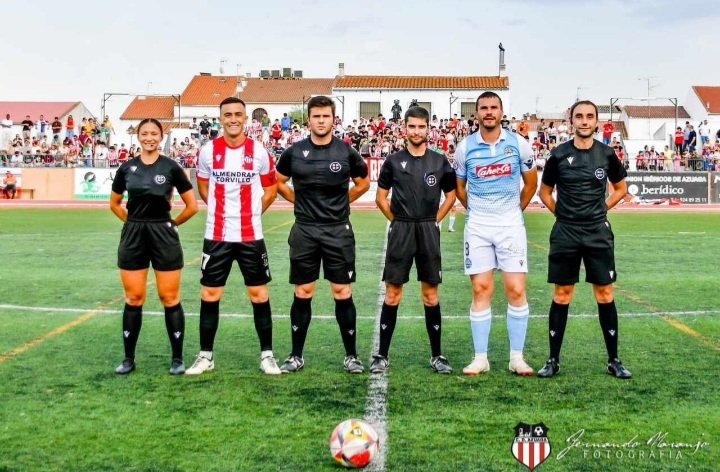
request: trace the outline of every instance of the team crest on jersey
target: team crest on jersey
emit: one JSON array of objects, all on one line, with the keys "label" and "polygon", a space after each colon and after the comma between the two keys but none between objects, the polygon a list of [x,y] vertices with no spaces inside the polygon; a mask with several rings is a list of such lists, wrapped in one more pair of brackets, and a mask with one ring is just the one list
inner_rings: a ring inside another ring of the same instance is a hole
[{"label": "team crest on jersey", "polygon": [[244,156],[243,161],[246,164],[252,164],[254,160],[254,157],[252,156]]},{"label": "team crest on jersey", "polygon": [[527,159],[525,160],[524,165],[525,165],[527,169],[531,169],[533,165],[534,160],[532,156],[531,156]]},{"label": "team crest on jersey", "polygon": [[221,154],[217,154],[215,157],[215,159],[218,163],[222,158],[223,156]]},{"label": "team crest on jersey", "polygon": [[407,165],[407,161],[402,161],[401,164],[402,168],[405,169]]},{"label": "team crest on jersey", "polygon": [[131,172],[135,172],[137,170],[137,166],[131,166],[130,168]]},{"label": "team crest on jersey", "polygon": [[504,155],[507,157],[510,157],[514,155],[514,149],[511,147],[505,147],[504,151]]},{"label": "team crest on jersey", "polygon": [[425,177],[425,181],[428,186],[432,187],[436,185],[437,183],[437,177],[433,174],[426,174]]},{"label": "team crest on jersey", "polygon": [[511,446],[511,451],[516,460],[528,468],[531,472],[542,464],[551,455],[551,446],[547,434],[548,428],[542,423],[532,425],[520,422],[515,427],[515,437]]},{"label": "team crest on jersey", "polygon": [[307,158],[309,155],[310,151],[308,150],[303,150],[302,153],[305,158]]},{"label": "team crest on jersey", "polygon": [[595,177],[599,180],[604,180],[606,177],[606,173],[604,169],[602,168],[597,168],[594,173]]},{"label": "team crest on jersey", "polygon": [[568,155],[567,160],[570,165],[572,165],[573,162],[575,158],[574,156],[569,156]]},{"label": "team crest on jersey", "polygon": [[161,185],[165,183],[166,181],[166,177],[163,175],[156,175],[154,178],[154,182],[159,185]]},{"label": "team crest on jersey", "polygon": [[330,163],[329,167],[332,172],[336,173],[341,171],[342,167],[341,163],[337,162],[338,161],[334,161]]}]

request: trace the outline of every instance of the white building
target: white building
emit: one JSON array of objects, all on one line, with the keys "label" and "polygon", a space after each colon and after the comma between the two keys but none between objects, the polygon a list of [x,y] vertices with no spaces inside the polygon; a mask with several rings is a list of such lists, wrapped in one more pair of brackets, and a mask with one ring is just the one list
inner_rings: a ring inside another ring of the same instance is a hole
[{"label": "white building", "polygon": [[362,117],[366,118],[377,117],[380,113],[387,118],[392,118],[391,110],[397,100],[404,113],[413,100],[440,119],[450,118],[455,114],[468,117],[475,113],[477,97],[485,91],[493,91],[501,97],[505,112],[509,117],[511,108],[508,78],[499,76],[379,76],[349,76],[339,75],[333,84],[332,93],[337,103],[338,115],[346,122]]},{"label": "white building", "polygon": [[627,105],[622,108],[621,118],[625,125],[628,137],[624,139],[625,153],[631,160],[631,170],[634,170],[634,158],[644,146],[654,146],[656,150],[662,151],[666,145],[673,147],[674,135],[677,126],[684,128],[685,122],[690,120],[690,116],[683,106],[676,107],[671,105],[665,106],[641,106]]},{"label": "white building", "polygon": [[693,86],[688,93],[685,103],[685,108],[692,118],[691,123],[697,128],[702,120],[708,120],[708,124],[711,132],[711,141],[715,139],[716,134],[720,128],[720,86]]},{"label": "white building", "polygon": [[[300,112],[300,116],[304,116],[304,108],[311,97],[319,95],[331,96],[336,104],[336,114],[346,123],[361,117],[371,118],[382,114],[388,118],[393,118],[391,110],[396,100],[405,112],[413,99],[439,118],[450,118],[455,114],[469,116],[475,113],[475,103],[478,95],[486,91],[493,91],[501,97],[507,116],[511,117],[511,105],[508,78],[505,73],[504,51],[501,47],[498,76],[346,76],[344,64],[340,62],[338,74],[335,78],[302,78],[300,72],[288,68],[283,70],[283,77],[261,70],[261,77],[239,76],[214,76],[208,73],[201,73],[193,77],[182,93],[177,95],[136,97],[122,115],[116,130],[126,130],[144,118],[155,118],[173,127],[184,129],[195,117],[199,121],[205,116],[211,118],[220,116],[218,106],[222,100],[230,96],[237,96],[245,102],[249,119],[261,119],[266,114],[272,120],[281,119],[283,115]],[[183,123],[173,126],[169,123]]]}]

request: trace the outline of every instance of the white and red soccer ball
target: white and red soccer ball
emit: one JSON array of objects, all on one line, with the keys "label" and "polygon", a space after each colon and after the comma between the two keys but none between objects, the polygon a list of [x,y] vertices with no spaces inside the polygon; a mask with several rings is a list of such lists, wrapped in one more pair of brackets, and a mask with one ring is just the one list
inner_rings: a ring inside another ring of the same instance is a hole
[{"label": "white and red soccer ball", "polygon": [[330,448],[333,458],[342,465],[349,468],[362,468],[366,466],[371,462],[378,452],[380,446],[377,432],[373,427],[364,421],[357,419],[348,419],[338,424],[333,431],[330,437]]}]

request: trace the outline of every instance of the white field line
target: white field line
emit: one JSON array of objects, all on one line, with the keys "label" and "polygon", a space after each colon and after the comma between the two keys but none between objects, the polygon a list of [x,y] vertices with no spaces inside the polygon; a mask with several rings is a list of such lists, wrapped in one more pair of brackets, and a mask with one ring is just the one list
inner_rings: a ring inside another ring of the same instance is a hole
[{"label": "white field line", "polygon": [[[370,374],[365,411],[365,420],[373,426],[377,432],[380,447],[376,456],[368,467],[368,471],[375,472],[381,472],[385,470],[385,460],[389,446],[387,428],[388,378],[386,373],[380,374]],[[378,288],[378,295],[376,305],[376,314],[374,318],[373,344],[371,356],[379,350],[380,325],[380,317],[385,295],[385,285],[382,279],[387,248],[387,237],[389,226],[389,221],[385,231],[384,241],[379,270],[380,277]]]},{"label": "white field line", "polygon": [[[89,311],[107,315],[121,315],[122,310],[83,308],[44,307],[7,304],[0,304],[0,310],[12,310],[32,312],[65,313],[85,313]],[[707,316],[720,314],[720,309],[714,310],[676,311],[648,312],[619,313],[618,317],[631,318],[650,318],[662,315],[671,316]],[[253,318],[253,314],[231,313],[223,313],[220,317],[229,318],[249,319]],[[569,318],[596,318],[598,313],[582,313],[580,314],[570,314]],[[468,320],[467,315],[443,315],[443,320]],[[313,319],[336,321],[335,315],[313,315]],[[399,316],[404,320],[425,320],[425,316],[417,315]],[[164,312],[158,311],[143,311],[143,314],[151,316],[164,316]],[[358,320],[379,320],[378,316],[357,316]],[[273,318],[284,319],[290,319],[288,314],[272,314]],[[378,297],[380,307],[384,298],[384,284],[381,293]],[[533,314],[530,318],[547,318],[547,314]],[[185,315],[191,317],[198,317],[200,313],[186,312]],[[492,315],[496,319],[504,319],[506,315]],[[378,342],[379,337],[377,335],[374,342]],[[372,347],[376,349],[377,345]]]}]

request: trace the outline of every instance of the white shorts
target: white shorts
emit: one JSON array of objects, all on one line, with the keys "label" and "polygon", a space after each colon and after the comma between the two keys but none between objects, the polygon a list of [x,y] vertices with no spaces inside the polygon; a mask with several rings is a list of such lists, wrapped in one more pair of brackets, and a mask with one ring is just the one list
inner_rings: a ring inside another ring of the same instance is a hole
[{"label": "white shorts", "polygon": [[465,275],[474,275],[497,269],[507,272],[518,273],[528,273],[527,246],[527,239],[525,226],[521,225],[505,227],[490,226],[467,222],[464,231],[464,251]]}]

